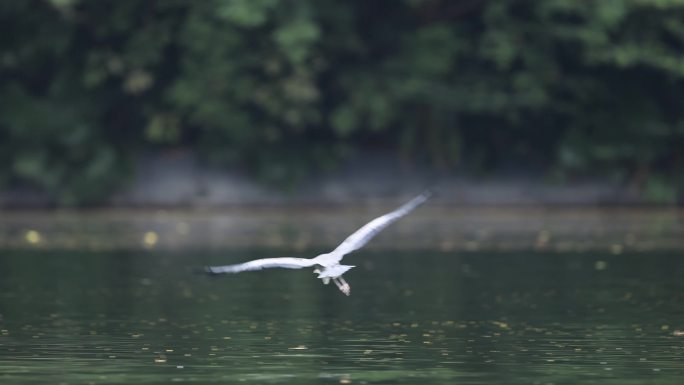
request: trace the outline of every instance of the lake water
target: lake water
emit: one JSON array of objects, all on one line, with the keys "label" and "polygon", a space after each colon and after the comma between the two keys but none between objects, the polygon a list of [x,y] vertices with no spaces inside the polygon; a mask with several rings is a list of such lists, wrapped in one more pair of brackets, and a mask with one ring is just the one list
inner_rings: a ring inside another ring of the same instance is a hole
[{"label": "lake water", "polygon": [[[564,254],[461,253],[360,251],[344,260],[358,266],[344,276],[353,288],[349,298],[341,294],[334,285],[323,286],[308,269],[259,271],[215,278],[192,274],[193,267],[284,255],[275,251],[243,250],[235,251],[65,253],[32,251],[0,252],[0,382],[4,384],[167,383],[418,384],[644,384],[681,384],[684,377],[684,255],[675,253],[603,255],[588,253]],[[307,257],[313,252],[286,255]]]}]

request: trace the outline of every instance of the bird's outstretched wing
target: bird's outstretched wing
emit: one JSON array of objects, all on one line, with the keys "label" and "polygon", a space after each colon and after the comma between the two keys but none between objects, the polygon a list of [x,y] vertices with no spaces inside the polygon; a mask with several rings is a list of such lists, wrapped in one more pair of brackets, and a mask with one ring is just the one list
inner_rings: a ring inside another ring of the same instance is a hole
[{"label": "bird's outstretched wing", "polygon": [[257,270],[268,268],[279,268],[298,269],[315,265],[316,264],[312,259],[300,258],[291,258],[286,257],[282,258],[271,258],[259,259],[239,264],[219,266],[209,266],[205,267],[205,272],[212,274],[235,273],[246,271]]},{"label": "bird's outstretched wing", "polygon": [[423,203],[432,195],[430,191],[424,191],[424,192],[395,210],[371,221],[345,239],[335,250],[328,254],[336,257],[339,261],[345,255],[362,247],[383,229],[397,220],[410,212],[418,206]]}]

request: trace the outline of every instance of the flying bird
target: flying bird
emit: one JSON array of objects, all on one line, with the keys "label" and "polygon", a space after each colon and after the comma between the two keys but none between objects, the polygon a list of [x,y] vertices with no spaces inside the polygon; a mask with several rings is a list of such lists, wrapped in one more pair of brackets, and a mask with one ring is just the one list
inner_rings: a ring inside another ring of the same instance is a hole
[{"label": "flying bird", "polygon": [[314,258],[295,258],[291,257],[259,259],[243,263],[223,266],[205,266],[205,272],[212,274],[238,273],[244,271],[259,270],[267,268],[279,268],[298,269],[315,266],[314,271],[326,286],[331,280],[346,296],[350,295],[350,286],[342,275],[355,266],[339,264],[344,256],[361,248],[383,229],[396,221],[426,201],[431,195],[431,191],[426,191],[393,211],[372,220],[349,236],[331,252],[318,255]]}]

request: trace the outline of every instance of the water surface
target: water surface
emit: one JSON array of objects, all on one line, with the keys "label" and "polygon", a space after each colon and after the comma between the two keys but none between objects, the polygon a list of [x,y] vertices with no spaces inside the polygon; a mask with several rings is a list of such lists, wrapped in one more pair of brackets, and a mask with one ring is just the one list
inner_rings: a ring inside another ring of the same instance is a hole
[{"label": "water surface", "polygon": [[[191,274],[191,268],[205,264],[231,263],[264,256],[283,256],[284,252],[246,250],[238,251],[65,253],[32,251],[0,252],[0,384],[64,383],[286,383],[309,384],[335,383],[382,384],[550,384],[592,383],[601,384],[680,384],[684,374],[684,257],[675,253],[619,255],[401,252],[362,251],[344,260],[359,266],[345,275],[352,287],[352,295],[346,298],[333,285],[323,286],[309,270],[271,270],[214,278]],[[314,251],[293,255],[310,258]]]}]

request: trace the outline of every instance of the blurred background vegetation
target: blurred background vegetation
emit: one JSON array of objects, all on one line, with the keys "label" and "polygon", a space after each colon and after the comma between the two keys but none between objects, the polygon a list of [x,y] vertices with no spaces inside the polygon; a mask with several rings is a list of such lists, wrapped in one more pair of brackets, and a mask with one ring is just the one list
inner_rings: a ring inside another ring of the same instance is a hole
[{"label": "blurred background vegetation", "polygon": [[181,148],[193,151],[209,164],[245,170],[267,183],[292,183],[363,150],[394,152],[401,161],[425,164],[449,172],[489,173],[509,169],[532,170],[560,182],[580,175],[605,178],[642,188],[656,202],[671,202],[684,190],[684,23],[684,0],[497,0],[279,0],[97,0],[0,0],[0,185],[29,184],[51,193],[63,204],[96,203],[132,175],[136,158],[142,153]]}]

